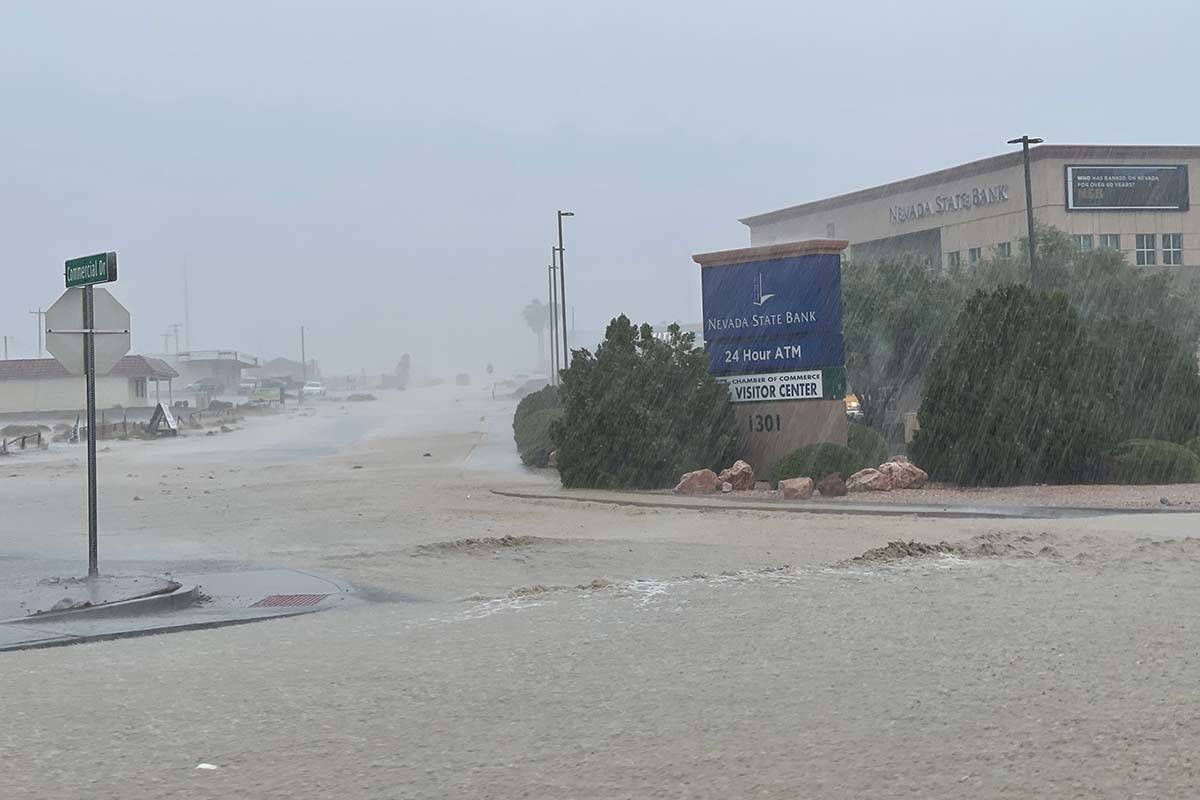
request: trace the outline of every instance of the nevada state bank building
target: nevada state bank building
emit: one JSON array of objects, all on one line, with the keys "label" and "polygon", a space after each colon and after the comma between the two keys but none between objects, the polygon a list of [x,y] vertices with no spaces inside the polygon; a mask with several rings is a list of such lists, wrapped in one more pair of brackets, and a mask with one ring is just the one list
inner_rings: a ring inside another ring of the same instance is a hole
[{"label": "nevada state bank building", "polygon": [[[749,228],[752,247],[812,238],[848,239],[850,261],[882,260],[908,255],[933,268],[967,268],[987,258],[1017,255],[1027,231],[1023,155],[1015,151],[908,179],[741,219]],[[1123,251],[1131,264],[1176,270],[1200,267],[1200,218],[1190,208],[1190,179],[1200,174],[1200,146],[1102,146],[1042,145],[1030,150],[1032,195],[1036,221],[1066,231],[1080,249],[1106,248]]]}]

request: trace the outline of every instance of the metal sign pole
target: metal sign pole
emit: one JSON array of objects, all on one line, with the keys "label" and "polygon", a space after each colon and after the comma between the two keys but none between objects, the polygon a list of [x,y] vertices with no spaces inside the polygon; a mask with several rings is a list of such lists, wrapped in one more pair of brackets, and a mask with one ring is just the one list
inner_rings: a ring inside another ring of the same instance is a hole
[{"label": "metal sign pole", "polygon": [[95,349],[93,287],[89,284],[83,291],[83,327],[86,332],[84,352],[86,384],[88,500],[88,556],[89,560],[88,577],[98,577],[97,492],[96,435]]}]

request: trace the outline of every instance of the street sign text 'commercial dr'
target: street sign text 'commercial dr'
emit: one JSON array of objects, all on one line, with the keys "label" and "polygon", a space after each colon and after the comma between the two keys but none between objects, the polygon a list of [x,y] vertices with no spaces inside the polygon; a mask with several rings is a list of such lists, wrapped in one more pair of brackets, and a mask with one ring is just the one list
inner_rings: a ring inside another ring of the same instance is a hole
[{"label": "street sign text 'commercial dr'", "polygon": [[65,261],[65,284],[67,288],[84,286],[115,281],[117,277],[117,258],[115,252],[107,252],[72,259]]}]

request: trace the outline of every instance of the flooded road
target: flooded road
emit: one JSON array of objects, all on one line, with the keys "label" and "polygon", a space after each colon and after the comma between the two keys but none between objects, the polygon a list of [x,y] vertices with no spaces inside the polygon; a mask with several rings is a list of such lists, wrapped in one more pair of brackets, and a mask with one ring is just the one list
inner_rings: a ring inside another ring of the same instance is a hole
[{"label": "flooded road", "polygon": [[[2,773],[8,797],[114,797],[162,797],[184,792],[193,797],[939,797],[1188,797],[1196,784],[1200,722],[1191,689],[1200,677],[1196,654],[1200,609],[1195,542],[1094,564],[1053,559],[961,559],[954,556],[551,591],[487,602],[450,604],[385,604],[259,626],[23,654],[7,661]],[[11,697],[44,698],[17,710]]]},{"label": "flooded road", "polygon": [[[1200,552],[1192,514],[1053,520],[962,520],[624,508],[597,503],[530,502],[494,496],[489,486],[546,483],[505,460],[507,409],[475,395],[410,394],[360,408],[322,406],[317,415],[360,415],[363,436],[328,455],[289,457],[263,466],[255,446],[240,457],[232,433],[218,458],[159,441],[151,461],[127,449],[109,454],[113,470],[103,546],[125,558],[224,558],[320,571],[353,581],[373,601],[351,610],[241,627],[9,654],[0,660],[0,793],[6,798],[396,798],[1191,797],[1200,738],[1197,704]],[[5,552],[70,550],[74,513],[51,502],[69,479],[38,465],[1,485],[26,528],[45,525],[42,541],[3,532]],[[917,557],[888,541],[949,543]],[[172,452],[187,478],[162,478]],[[271,447],[290,438],[268,425]]]}]

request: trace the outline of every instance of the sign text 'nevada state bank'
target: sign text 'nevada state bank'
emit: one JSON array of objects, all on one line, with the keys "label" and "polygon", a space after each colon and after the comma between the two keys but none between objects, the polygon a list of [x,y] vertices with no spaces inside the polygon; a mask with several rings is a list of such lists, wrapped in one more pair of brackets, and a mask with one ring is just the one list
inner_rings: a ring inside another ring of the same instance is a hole
[{"label": "sign text 'nevada state bank'", "polygon": [[842,333],[842,317],[840,258],[836,253],[805,256],[710,267],[702,269],[702,286],[705,342],[769,340],[782,343],[804,333]]}]

